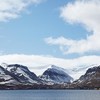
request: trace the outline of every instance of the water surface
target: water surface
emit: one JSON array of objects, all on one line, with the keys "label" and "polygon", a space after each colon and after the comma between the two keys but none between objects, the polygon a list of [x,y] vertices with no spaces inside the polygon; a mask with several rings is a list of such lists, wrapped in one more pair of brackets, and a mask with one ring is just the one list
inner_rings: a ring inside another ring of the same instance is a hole
[{"label": "water surface", "polygon": [[0,90],[0,100],[100,100],[100,91],[94,90]]}]

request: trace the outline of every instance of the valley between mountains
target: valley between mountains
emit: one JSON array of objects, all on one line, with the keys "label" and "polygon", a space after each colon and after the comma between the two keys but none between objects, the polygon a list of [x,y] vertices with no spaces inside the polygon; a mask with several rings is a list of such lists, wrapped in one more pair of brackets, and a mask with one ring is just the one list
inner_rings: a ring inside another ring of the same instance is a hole
[{"label": "valley between mountains", "polygon": [[14,89],[12,90],[21,89],[100,89],[100,66],[93,66],[88,68],[84,75],[80,76],[80,78],[76,80],[70,75],[68,74],[66,70],[57,66],[53,65],[49,65],[45,71],[44,71],[42,75],[37,76],[34,72],[30,71],[27,66],[16,64],[11,64],[9,65],[5,64],[0,66],[0,89],[9,89],[7,90]]}]

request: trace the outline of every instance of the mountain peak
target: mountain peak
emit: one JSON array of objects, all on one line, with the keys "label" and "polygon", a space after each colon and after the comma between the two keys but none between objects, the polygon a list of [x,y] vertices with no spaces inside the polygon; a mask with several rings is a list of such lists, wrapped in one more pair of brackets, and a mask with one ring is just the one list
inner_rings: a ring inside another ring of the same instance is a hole
[{"label": "mountain peak", "polygon": [[89,68],[86,72],[86,74],[96,72],[100,72],[100,65],[98,66],[96,66],[92,68]]},{"label": "mountain peak", "polygon": [[41,79],[49,82],[58,83],[69,83],[74,79],[72,77],[67,74],[64,70],[64,69],[54,65],[48,65],[47,70],[43,71],[45,72],[40,76]]},{"label": "mountain peak", "polygon": [[12,69],[17,70],[19,68],[24,71],[29,71],[29,69],[25,66],[18,64],[12,64],[7,66],[7,70],[11,70]]}]

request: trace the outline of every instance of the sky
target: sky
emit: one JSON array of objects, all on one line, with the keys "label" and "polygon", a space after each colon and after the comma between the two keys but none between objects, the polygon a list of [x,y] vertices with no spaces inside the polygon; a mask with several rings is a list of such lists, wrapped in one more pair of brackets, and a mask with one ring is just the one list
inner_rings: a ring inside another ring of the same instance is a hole
[{"label": "sky", "polygon": [[39,68],[41,67],[35,67],[38,66],[43,65],[52,64],[65,68],[72,68],[75,66],[98,64],[99,64],[100,58],[100,4],[100,0],[0,0],[0,63],[6,63],[10,64],[15,63],[23,64],[29,66],[29,68],[34,70],[34,68],[40,69]]}]

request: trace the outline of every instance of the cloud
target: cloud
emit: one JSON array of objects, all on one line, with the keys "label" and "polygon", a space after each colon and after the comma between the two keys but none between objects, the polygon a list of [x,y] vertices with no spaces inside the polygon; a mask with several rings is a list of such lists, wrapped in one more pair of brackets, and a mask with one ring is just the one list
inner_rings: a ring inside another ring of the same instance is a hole
[{"label": "cloud", "polygon": [[[0,63],[3,64],[1,63],[14,64],[20,64],[28,66],[29,69],[34,72],[38,75],[41,75],[46,68],[47,67],[43,67],[46,65],[53,64],[60,67],[70,70],[73,69],[77,69],[82,67],[79,66],[83,66],[82,68],[83,68],[89,65],[100,64],[100,56],[85,56],[73,59],[66,59],[53,57],[40,55],[32,55],[16,54],[11,54],[7,55],[0,55]],[[78,78],[80,76],[80,72],[78,74],[78,72],[75,74],[71,74],[72,76]],[[80,70],[82,71],[81,74],[81,75],[83,74],[83,70]]]},{"label": "cloud", "polygon": [[[81,54],[92,52],[100,52],[100,38],[99,40],[100,34],[100,0],[74,0],[76,1],[67,4],[60,9],[61,11],[60,17],[64,19],[67,23],[74,24],[82,24],[85,29],[89,32],[91,32],[91,35],[88,35],[86,39],[76,40],[65,38],[64,37],[52,38],[53,37],[46,38],[46,42],[49,44],[55,45],[59,45],[61,50],[66,54],[70,54],[74,53]],[[75,35],[74,33],[73,35]]]},{"label": "cloud", "polygon": [[30,4],[37,4],[41,2],[42,1],[44,0],[0,0],[0,21],[2,22],[3,21],[7,21],[11,19],[15,19],[15,18],[19,17],[20,13],[26,9]]}]

